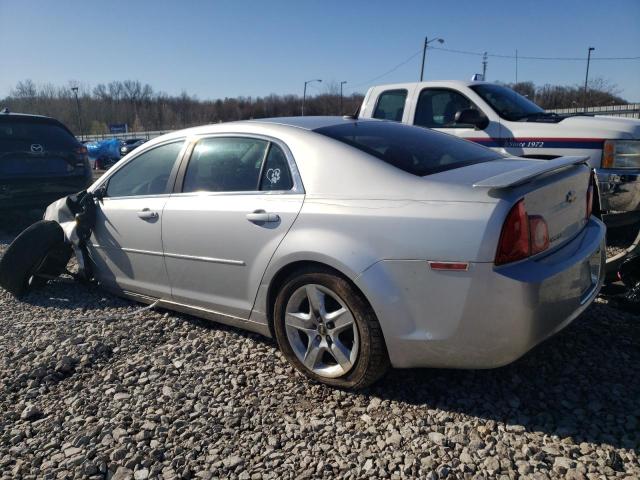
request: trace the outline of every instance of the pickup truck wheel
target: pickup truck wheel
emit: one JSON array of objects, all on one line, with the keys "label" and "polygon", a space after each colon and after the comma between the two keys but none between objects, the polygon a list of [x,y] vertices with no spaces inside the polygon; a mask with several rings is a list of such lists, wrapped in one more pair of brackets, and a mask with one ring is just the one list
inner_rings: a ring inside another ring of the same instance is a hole
[{"label": "pickup truck wheel", "polygon": [[65,269],[72,252],[71,247],[65,243],[63,230],[57,222],[43,220],[35,223],[18,235],[7,249],[0,262],[0,285],[16,297],[22,296],[30,289],[47,282],[36,275],[41,274],[48,276],[57,276]]},{"label": "pickup truck wheel", "polygon": [[296,272],[284,284],[276,298],[274,312],[274,330],[280,348],[287,359],[295,368],[312,380],[336,387],[348,389],[361,389],[371,384],[383,376],[389,366],[389,360],[380,326],[372,309],[360,293],[345,279],[329,271],[307,271]]}]

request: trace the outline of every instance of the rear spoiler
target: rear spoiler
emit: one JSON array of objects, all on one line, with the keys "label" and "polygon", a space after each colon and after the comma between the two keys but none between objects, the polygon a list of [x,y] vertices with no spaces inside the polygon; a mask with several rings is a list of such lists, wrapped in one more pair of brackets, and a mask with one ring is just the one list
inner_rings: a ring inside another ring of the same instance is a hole
[{"label": "rear spoiler", "polygon": [[526,183],[534,178],[544,174],[568,168],[574,165],[586,164],[588,160],[588,156],[565,156],[549,160],[540,160],[535,164],[497,175],[478,182],[472,186],[476,188],[502,189],[514,187]]}]

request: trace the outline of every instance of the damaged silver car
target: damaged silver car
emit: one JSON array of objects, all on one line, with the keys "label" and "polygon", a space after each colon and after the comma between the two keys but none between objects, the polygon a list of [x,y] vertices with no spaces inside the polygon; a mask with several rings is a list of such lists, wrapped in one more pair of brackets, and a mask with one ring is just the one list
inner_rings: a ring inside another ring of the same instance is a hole
[{"label": "damaged silver car", "polygon": [[393,122],[330,117],[305,117],[246,121],[200,127],[174,132],[145,143],[78,196],[60,200],[49,207],[43,220],[17,237],[0,263],[0,284],[17,295],[60,273],[74,251],[81,264],[79,277],[126,297],[272,336],[293,366],[313,380],[344,388],[362,388],[380,378],[389,367],[491,368],[510,363],[575,319],[595,298],[603,282],[605,226],[592,213],[594,177],[583,157],[564,157],[548,161],[511,158],[452,136]]}]

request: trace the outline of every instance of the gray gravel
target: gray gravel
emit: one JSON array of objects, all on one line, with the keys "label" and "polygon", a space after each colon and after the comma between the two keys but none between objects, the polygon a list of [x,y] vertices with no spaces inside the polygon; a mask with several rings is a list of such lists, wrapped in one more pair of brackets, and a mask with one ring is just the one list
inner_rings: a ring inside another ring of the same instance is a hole
[{"label": "gray gravel", "polygon": [[140,306],[104,293],[97,289],[73,284],[53,283],[20,302],[1,291],[0,380],[0,478],[110,478],[114,479],[179,478],[506,478],[640,478],[640,323],[637,317],[613,309],[602,302],[594,305],[566,330],[510,366],[491,371],[395,370],[370,390],[354,394],[310,384],[288,366],[272,341],[252,334],[165,311],[146,310],[123,320],[95,320],[135,312]]}]

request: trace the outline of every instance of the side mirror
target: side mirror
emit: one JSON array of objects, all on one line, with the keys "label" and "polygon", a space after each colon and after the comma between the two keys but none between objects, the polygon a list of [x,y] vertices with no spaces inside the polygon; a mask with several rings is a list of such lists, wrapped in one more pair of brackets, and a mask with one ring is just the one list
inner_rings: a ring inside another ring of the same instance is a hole
[{"label": "side mirror", "polygon": [[95,199],[101,200],[105,197],[107,196],[107,185],[105,184],[99,187],[95,192],[94,190],[93,195]]},{"label": "side mirror", "polygon": [[489,121],[487,117],[479,111],[475,109],[465,109],[457,112],[454,118],[456,124],[463,124],[472,125],[478,129],[483,130],[489,125]]}]

